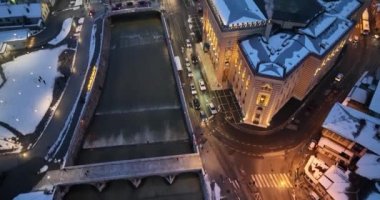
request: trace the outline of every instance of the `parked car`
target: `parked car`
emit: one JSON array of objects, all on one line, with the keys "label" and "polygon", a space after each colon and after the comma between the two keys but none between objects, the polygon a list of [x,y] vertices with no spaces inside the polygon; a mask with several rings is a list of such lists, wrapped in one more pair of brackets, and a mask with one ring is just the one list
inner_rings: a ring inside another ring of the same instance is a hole
[{"label": "parked car", "polygon": [[196,95],[197,93],[194,83],[191,83],[190,85],[191,93],[192,95]]},{"label": "parked car", "polygon": [[202,121],[203,122],[207,121],[207,116],[205,112],[201,110],[200,113],[200,117]]},{"label": "parked car", "polygon": [[190,67],[190,62],[188,58],[186,57],[185,59],[185,63],[186,67]]},{"label": "parked car", "polygon": [[188,48],[192,48],[192,46],[190,40],[191,39],[186,39],[186,47]]},{"label": "parked car", "polygon": [[207,89],[203,80],[201,78],[199,81],[200,90],[203,91],[205,91]]},{"label": "parked car", "polygon": [[210,103],[208,106],[211,113],[213,115],[217,114],[218,111],[217,110],[213,103]]},{"label": "parked car", "polygon": [[195,109],[198,110],[200,109],[200,100],[199,102],[198,98],[194,98],[193,100],[193,104]]},{"label": "parked car", "polygon": [[199,61],[199,60],[196,54],[192,54],[191,57],[192,62],[193,64],[197,64]]},{"label": "parked car", "polygon": [[335,81],[339,82],[343,79],[344,75],[342,73],[338,73],[335,78]]}]

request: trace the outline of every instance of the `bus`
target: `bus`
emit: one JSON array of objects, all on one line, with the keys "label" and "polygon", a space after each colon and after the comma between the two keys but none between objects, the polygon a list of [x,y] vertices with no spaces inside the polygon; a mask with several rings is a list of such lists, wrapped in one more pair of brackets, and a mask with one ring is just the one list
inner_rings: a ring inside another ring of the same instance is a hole
[{"label": "bus", "polygon": [[370,26],[368,20],[362,20],[362,34],[364,35],[368,35],[370,32]]},{"label": "bus", "polygon": [[182,65],[181,64],[180,57],[179,56],[175,56],[174,59],[177,70],[180,71],[182,70]]},{"label": "bus", "polygon": [[368,9],[365,9],[362,15],[362,31],[361,31],[363,35],[368,35],[370,31],[369,18],[369,16]]}]

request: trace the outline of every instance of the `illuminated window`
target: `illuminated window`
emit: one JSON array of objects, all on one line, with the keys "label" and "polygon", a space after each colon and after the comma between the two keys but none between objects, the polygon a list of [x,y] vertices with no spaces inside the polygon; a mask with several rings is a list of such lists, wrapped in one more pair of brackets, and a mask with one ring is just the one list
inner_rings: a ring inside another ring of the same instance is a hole
[{"label": "illuminated window", "polygon": [[259,93],[257,97],[256,103],[257,105],[266,106],[268,105],[270,97],[270,95],[265,93]]}]

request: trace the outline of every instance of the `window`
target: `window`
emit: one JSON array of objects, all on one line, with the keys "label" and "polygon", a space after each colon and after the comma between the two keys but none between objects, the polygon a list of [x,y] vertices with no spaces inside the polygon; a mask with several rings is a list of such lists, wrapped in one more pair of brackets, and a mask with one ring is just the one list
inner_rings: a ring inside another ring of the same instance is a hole
[{"label": "window", "polygon": [[269,94],[264,93],[260,92],[257,97],[256,104],[262,106],[267,106],[269,102],[270,96]]}]

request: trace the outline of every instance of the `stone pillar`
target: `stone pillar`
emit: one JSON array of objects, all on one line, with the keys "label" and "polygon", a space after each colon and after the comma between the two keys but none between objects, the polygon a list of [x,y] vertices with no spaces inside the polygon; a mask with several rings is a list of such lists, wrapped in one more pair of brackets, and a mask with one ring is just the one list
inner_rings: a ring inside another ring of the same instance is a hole
[{"label": "stone pillar", "polygon": [[131,183],[136,187],[134,188],[138,188],[141,183],[141,178],[132,178],[134,179],[129,179],[130,182],[131,180]]},{"label": "stone pillar", "polygon": [[176,176],[177,175],[169,175],[164,177],[169,184],[171,185],[173,183]]}]

